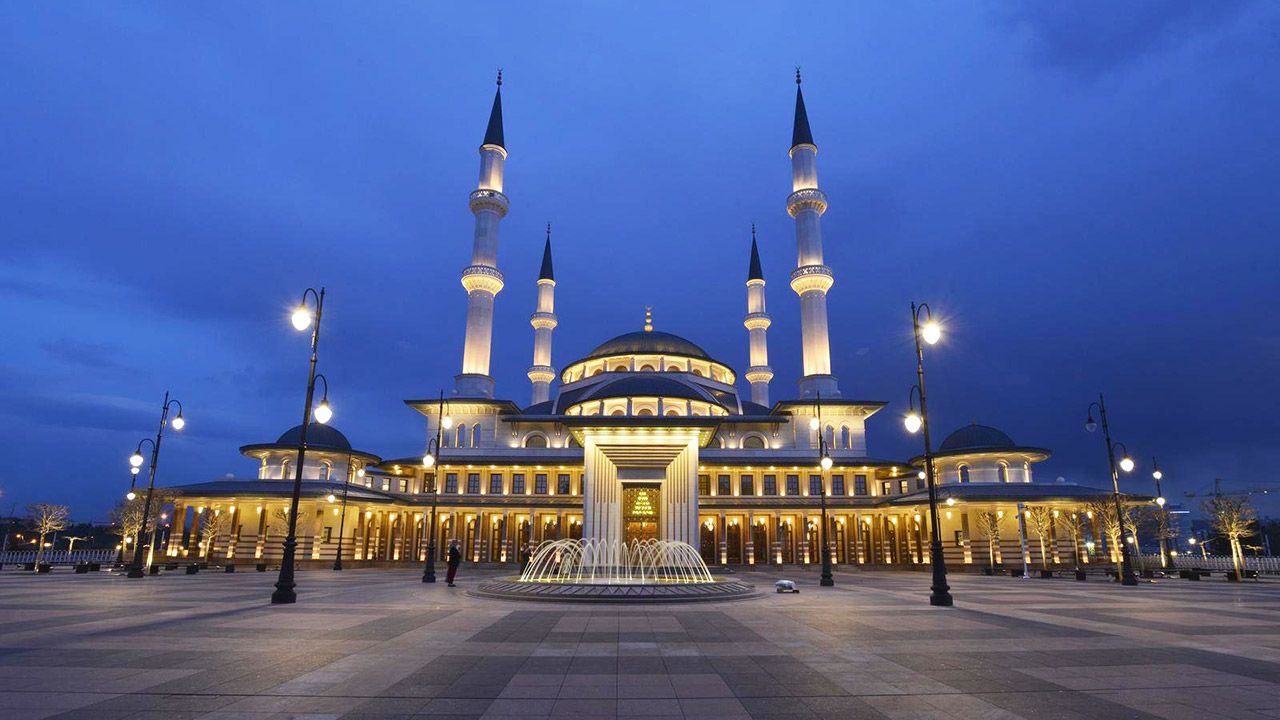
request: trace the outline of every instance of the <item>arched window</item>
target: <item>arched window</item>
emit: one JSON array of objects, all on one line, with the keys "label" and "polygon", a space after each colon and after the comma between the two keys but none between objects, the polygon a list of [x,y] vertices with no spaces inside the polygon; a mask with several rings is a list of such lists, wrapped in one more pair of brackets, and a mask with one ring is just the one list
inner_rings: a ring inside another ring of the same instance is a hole
[{"label": "arched window", "polygon": [[842,426],[840,434],[840,447],[844,449],[852,449],[852,439],[849,427],[847,426]]},{"label": "arched window", "polygon": [[1000,483],[1008,483],[1008,475],[1007,477],[1008,468],[1005,463],[999,463],[997,467],[997,478]]},{"label": "arched window", "polygon": [[718,446],[721,450],[725,448],[725,443],[724,438],[718,438]]},{"label": "arched window", "polygon": [[614,409],[610,414],[612,416],[622,416],[626,414],[626,412],[624,408],[619,407]]},{"label": "arched window", "polygon": [[970,471],[968,465],[961,465],[958,469],[960,483],[970,483]]},{"label": "arched window", "polygon": [[666,416],[679,416],[680,412],[675,408],[668,408],[665,413]]},{"label": "arched window", "polygon": [[593,370],[590,374],[592,377],[597,376],[603,373],[604,371],[603,367],[600,367]]},{"label": "arched window", "polygon": [[455,447],[462,448],[467,447],[467,434],[465,425],[459,424],[456,430],[455,441]]},{"label": "arched window", "polygon": [[326,481],[330,479],[332,472],[332,462],[327,460],[322,462],[321,468],[320,479]]},{"label": "arched window", "polygon": [[524,447],[527,448],[544,449],[548,447],[548,443],[546,437],[539,434],[530,434],[525,439]]},{"label": "arched window", "polygon": [[290,477],[289,471],[290,463],[290,459],[286,458],[282,460],[281,467],[281,479],[289,479]]},{"label": "arched window", "polygon": [[825,430],[825,440],[827,448],[834,448],[834,426],[828,425]]},{"label": "arched window", "polygon": [[696,376],[702,377],[704,375],[703,374],[700,369],[696,368],[692,369],[692,374]]},{"label": "arched window", "polygon": [[628,366],[625,364],[617,364],[613,369],[614,372],[625,372],[628,370]]},{"label": "arched window", "polygon": [[644,372],[655,372],[654,366],[649,364],[643,364],[639,369],[639,371]]},{"label": "arched window", "polygon": [[652,410],[648,408],[642,408],[636,412],[636,416],[651,416],[654,414]]},{"label": "arched window", "polygon": [[743,449],[762,449],[766,448],[764,439],[758,435],[750,435],[744,438],[742,445]]},{"label": "arched window", "polygon": [[1024,462],[1024,471],[1023,482],[1031,482],[1031,477],[1030,466],[1029,462]]},{"label": "arched window", "polygon": [[482,431],[481,425],[477,424],[473,426],[470,441],[471,442],[470,447],[475,448],[480,446]]}]

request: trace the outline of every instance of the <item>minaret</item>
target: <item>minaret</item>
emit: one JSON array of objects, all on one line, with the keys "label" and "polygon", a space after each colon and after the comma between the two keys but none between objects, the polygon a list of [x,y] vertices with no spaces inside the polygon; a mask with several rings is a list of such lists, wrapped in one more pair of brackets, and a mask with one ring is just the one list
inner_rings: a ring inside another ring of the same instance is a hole
[{"label": "minaret", "polygon": [[791,275],[790,286],[800,296],[802,319],[803,365],[804,376],[799,381],[801,399],[821,397],[831,398],[840,397],[836,378],[831,373],[826,294],[834,282],[833,273],[823,262],[823,256],[820,218],[827,208],[826,196],[818,187],[816,164],[817,147],[814,143],[800,86],[801,79],[798,67],[796,73],[797,90],[792,145],[789,153],[792,161],[793,191],[787,200],[787,211],[795,219],[798,254],[797,268]]},{"label": "minaret", "polygon": [[494,299],[504,286],[503,276],[497,267],[498,223],[508,212],[508,198],[502,193],[504,167],[507,154],[504,144],[501,101],[502,73],[498,70],[497,89],[483,142],[479,149],[481,159],[478,189],[470,194],[469,205],[475,217],[475,226],[471,264],[463,269],[461,281],[468,294],[467,320],[462,371],[455,379],[455,396],[493,398],[494,380],[489,374],[492,336]]},{"label": "minaret", "polygon": [[551,364],[552,332],[557,325],[557,318],[554,312],[554,293],[555,283],[553,271],[551,247],[551,226],[548,222],[546,240],[539,277],[537,282],[538,290],[537,308],[531,317],[531,324],[534,329],[534,342],[533,363],[527,374],[532,383],[532,392],[531,405],[546,402],[550,397],[550,384],[557,374]]},{"label": "minaret", "polygon": [[767,330],[771,324],[771,317],[766,313],[765,296],[765,281],[763,277],[756,239],[755,225],[752,224],[752,241],[747,286],[747,314],[744,320],[744,325],[749,332],[750,366],[744,376],[751,386],[751,402],[765,406],[769,406],[769,383],[773,376],[772,369],[768,366]]}]

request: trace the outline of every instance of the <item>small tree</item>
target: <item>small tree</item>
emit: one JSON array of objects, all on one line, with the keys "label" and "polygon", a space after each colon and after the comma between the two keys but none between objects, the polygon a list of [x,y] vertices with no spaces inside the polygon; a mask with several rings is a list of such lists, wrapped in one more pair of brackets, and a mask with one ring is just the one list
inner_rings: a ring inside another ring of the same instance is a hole
[{"label": "small tree", "polygon": [[43,560],[46,535],[60,531],[68,527],[69,507],[65,505],[38,503],[27,506],[33,527],[38,534],[38,548],[35,561],[38,566]]},{"label": "small tree", "polygon": [[1080,565],[1081,536],[1082,538],[1084,520],[1081,513],[1077,512],[1070,512],[1060,516],[1059,522],[1071,533],[1073,549],[1073,556],[1077,571]]},{"label": "small tree", "polygon": [[1047,555],[1047,542],[1051,534],[1054,520],[1053,511],[1049,506],[1033,506],[1026,509],[1026,517],[1029,528],[1038,538],[1043,567],[1047,569],[1049,565],[1049,559]]},{"label": "small tree", "polygon": [[228,515],[221,512],[222,510],[206,508],[202,515],[202,520],[199,532],[199,536],[201,544],[202,555],[207,561],[217,537],[227,528]]},{"label": "small tree", "polygon": [[136,494],[133,500],[124,499],[118,502],[109,514],[114,534],[120,537],[122,551],[127,543],[125,538],[133,538],[133,542],[144,542],[143,536],[149,532],[154,532],[159,525],[162,508],[173,503],[177,497],[175,493],[163,488],[153,490],[151,509],[146,528],[142,528],[142,515],[146,504],[145,490]]},{"label": "small tree", "polygon": [[1120,544],[1120,524],[1114,500],[1109,498],[1096,498],[1087,504],[1088,511],[1092,513],[1092,519],[1105,538],[1108,550],[1117,566],[1117,575],[1122,571],[1122,552]]},{"label": "small tree", "polygon": [[995,547],[1000,543],[1000,519],[995,511],[981,511],[975,514],[975,528],[987,538],[989,561],[989,565],[994,572],[995,565]]},{"label": "small tree", "polygon": [[1217,496],[1203,503],[1202,508],[1209,517],[1210,523],[1216,533],[1227,538],[1231,549],[1233,565],[1238,579],[1243,576],[1244,562],[1244,555],[1240,540],[1255,533],[1256,527],[1256,511],[1250,506],[1246,497]]}]

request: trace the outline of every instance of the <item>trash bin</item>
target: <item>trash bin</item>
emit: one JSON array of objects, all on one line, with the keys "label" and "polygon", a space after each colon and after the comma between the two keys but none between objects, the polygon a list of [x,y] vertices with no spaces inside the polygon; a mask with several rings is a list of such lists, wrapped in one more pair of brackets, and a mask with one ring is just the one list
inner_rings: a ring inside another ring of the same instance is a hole
[{"label": "trash bin", "polygon": [[1078,581],[1087,581],[1087,575],[1086,571],[1079,569],[1075,570],[1075,579]]},{"label": "trash bin", "polygon": [[224,573],[234,573],[236,569],[235,565],[228,563],[224,568]]},{"label": "trash bin", "polygon": [[77,563],[74,567],[74,572],[77,574],[87,574],[89,570],[89,566],[84,563]]},{"label": "trash bin", "polygon": [[267,563],[257,563],[255,567],[257,572],[267,572]]},{"label": "trash bin", "polygon": [[187,565],[184,573],[188,575],[193,575],[198,573],[200,568],[198,564],[191,564]]}]

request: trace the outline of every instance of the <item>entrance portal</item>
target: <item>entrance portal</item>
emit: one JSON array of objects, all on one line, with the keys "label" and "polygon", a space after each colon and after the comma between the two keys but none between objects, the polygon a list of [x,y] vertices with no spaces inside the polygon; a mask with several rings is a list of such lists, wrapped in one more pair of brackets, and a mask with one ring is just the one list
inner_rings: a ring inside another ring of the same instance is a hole
[{"label": "entrance portal", "polygon": [[622,518],[623,540],[629,544],[650,539],[658,539],[658,510],[661,490],[659,484],[633,484],[627,483],[623,488]]}]

